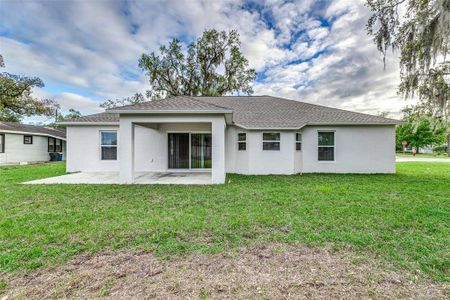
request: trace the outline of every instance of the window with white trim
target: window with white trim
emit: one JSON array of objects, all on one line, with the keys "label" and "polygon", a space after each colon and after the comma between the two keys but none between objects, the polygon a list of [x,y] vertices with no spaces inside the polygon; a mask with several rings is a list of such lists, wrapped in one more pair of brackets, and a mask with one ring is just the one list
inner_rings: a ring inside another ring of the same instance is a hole
[{"label": "window with white trim", "polygon": [[263,132],[263,150],[279,151],[280,149],[280,133],[269,132],[265,132],[264,134]]},{"label": "window with white trim", "polygon": [[302,137],[301,133],[296,133],[296,149],[297,151],[301,151],[302,149]]},{"label": "window with white trim", "polygon": [[238,150],[241,151],[245,151],[246,149],[246,133],[238,133]]},{"label": "window with white trim", "polygon": [[335,159],[335,132],[333,131],[319,131],[318,134],[318,160],[321,161],[334,161]]},{"label": "window with white trim", "polygon": [[117,160],[117,131],[102,131],[100,132],[101,136],[101,160]]}]

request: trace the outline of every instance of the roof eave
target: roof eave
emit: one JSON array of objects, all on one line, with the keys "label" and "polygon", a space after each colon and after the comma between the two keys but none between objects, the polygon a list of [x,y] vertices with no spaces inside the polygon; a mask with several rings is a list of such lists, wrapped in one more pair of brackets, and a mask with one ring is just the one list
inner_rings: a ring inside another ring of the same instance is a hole
[{"label": "roof eave", "polygon": [[391,122],[309,122],[305,125],[312,126],[344,126],[342,125],[349,126],[372,126],[393,125],[397,125],[402,123],[399,121],[393,121]]},{"label": "roof eave", "polygon": [[22,131],[6,130],[2,130],[4,129],[0,130],[0,133],[7,133],[14,134],[29,135],[38,136],[51,137],[63,140],[66,140],[66,137],[62,137],[57,135],[43,133],[39,133],[27,131]]},{"label": "roof eave", "polygon": [[74,125],[100,125],[102,126],[119,125],[119,122],[105,122],[87,121],[84,121],[80,122],[58,122],[55,124],[67,126]]},{"label": "roof eave", "polygon": [[305,126],[306,126],[306,124],[299,127],[256,127],[246,126],[238,123],[234,123],[235,126],[248,130],[299,130]]}]

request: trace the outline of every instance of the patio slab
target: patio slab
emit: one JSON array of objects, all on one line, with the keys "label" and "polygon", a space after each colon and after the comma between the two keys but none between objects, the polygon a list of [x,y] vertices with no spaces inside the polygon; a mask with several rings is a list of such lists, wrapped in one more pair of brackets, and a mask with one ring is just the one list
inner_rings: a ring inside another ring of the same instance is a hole
[{"label": "patio slab", "polygon": [[[188,185],[211,184],[211,172],[136,172],[135,184],[181,184]],[[120,184],[119,176],[119,172],[80,172],[59,176],[25,182],[23,184]]]}]

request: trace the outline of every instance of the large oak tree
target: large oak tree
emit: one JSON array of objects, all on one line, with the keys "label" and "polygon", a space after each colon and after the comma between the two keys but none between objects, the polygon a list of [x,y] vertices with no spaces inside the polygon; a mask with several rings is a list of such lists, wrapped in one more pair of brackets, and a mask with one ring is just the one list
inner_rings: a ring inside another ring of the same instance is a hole
[{"label": "large oak tree", "polygon": [[[19,122],[24,116],[39,115],[53,115],[55,102],[52,100],[35,98],[32,94],[32,89],[36,87],[43,87],[44,85],[43,81],[37,77],[30,77],[11,74],[7,72],[0,72],[0,121],[8,121]],[[3,58],[0,54],[0,67],[5,67]]]},{"label": "large oak tree", "polygon": [[[427,114],[439,118],[447,123],[449,119],[450,103],[450,0],[367,0],[367,5],[373,13],[367,24],[367,31],[372,36],[375,43],[385,58],[389,49],[400,52],[400,72],[401,82],[399,86],[399,92],[407,97],[418,95],[420,102],[420,107],[427,109]],[[450,154],[450,129],[448,135],[448,150]]]},{"label": "large oak tree", "polygon": [[187,46],[187,52],[183,51],[182,43],[178,39],[174,39],[166,46],[161,46],[158,55],[154,52],[147,54],[143,54],[139,61],[139,66],[145,71],[149,78],[151,88],[147,96],[151,98],[158,98],[168,96],[186,95],[191,96],[219,96],[229,93],[253,94],[251,83],[256,79],[256,73],[254,69],[249,68],[248,60],[243,55],[240,48],[239,34],[234,29],[228,32],[212,29],[204,31],[202,36]]}]

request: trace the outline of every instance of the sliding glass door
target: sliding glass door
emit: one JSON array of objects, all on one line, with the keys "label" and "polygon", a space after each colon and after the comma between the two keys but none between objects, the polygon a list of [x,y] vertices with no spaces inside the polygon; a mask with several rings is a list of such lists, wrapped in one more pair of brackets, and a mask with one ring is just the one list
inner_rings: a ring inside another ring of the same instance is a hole
[{"label": "sliding glass door", "polygon": [[189,133],[169,133],[168,138],[168,156],[169,158],[168,167],[174,169],[178,169],[189,168]]},{"label": "sliding glass door", "polygon": [[171,169],[208,169],[212,167],[212,139],[210,133],[169,133],[168,138],[168,160],[169,158],[168,167]]},{"label": "sliding glass door", "polygon": [[211,167],[211,153],[212,155],[211,146],[212,148],[211,134],[200,133],[196,134],[192,133],[191,136],[191,168],[207,169]]}]

